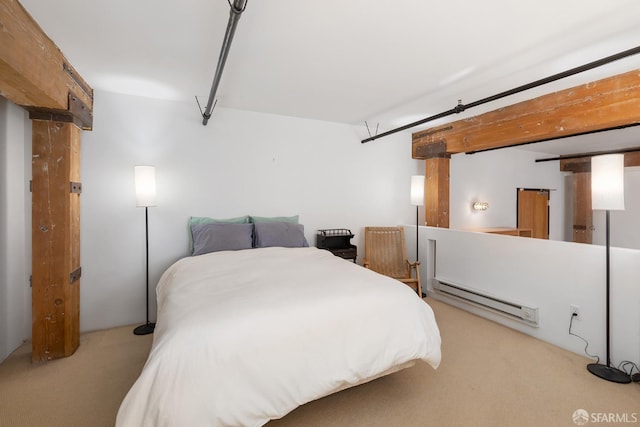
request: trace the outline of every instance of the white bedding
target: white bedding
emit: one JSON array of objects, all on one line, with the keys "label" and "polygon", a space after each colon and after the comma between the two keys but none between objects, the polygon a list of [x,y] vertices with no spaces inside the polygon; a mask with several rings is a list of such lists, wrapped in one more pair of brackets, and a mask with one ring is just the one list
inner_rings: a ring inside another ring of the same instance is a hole
[{"label": "white bedding", "polygon": [[152,349],[142,372],[122,403],[117,418],[116,426],[260,426],[272,419],[280,418],[300,405],[339,390],[365,381],[406,362],[421,359],[436,368],[440,362],[440,337],[432,309],[407,286],[315,248],[274,248],[211,253],[178,261],[165,272],[158,283],[158,317]]}]

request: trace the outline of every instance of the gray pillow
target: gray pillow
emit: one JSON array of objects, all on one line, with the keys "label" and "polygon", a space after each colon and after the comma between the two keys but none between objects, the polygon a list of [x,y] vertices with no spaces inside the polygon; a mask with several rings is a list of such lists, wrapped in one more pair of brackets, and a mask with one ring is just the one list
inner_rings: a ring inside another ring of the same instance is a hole
[{"label": "gray pillow", "polygon": [[188,221],[189,241],[189,249],[192,254],[193,252],[193,240],[192,226],[197,224],[214,223],[250,223],[250,217],[247,215],[244,216],[224,219],[218,219],[206,217],[197,217],[191,216]]},{"label": "gray pillow", "polygon": [[211,252],[233,250],[249,249],[252,248],[252,238],[253,224],[221,223],[192,224],[193,246],[193,250],[192,255],[199,255]]},{"label": "gray pillow", "polygon": [[254,224],[254,247],[272,247],[276,246],[281,247],[308,247],[307,241],[304,235],[304,226],[301,224],[296,224],[289,222],[258,222]]},{"label": "gray pillow", "polygon": [[265,222],[286,222],[295,223],[295,224],[299,223],[299,218],[298,214],[293,216],[282,216],[270,217],[254,216],[250,216],[250,221],[254,223]]}]

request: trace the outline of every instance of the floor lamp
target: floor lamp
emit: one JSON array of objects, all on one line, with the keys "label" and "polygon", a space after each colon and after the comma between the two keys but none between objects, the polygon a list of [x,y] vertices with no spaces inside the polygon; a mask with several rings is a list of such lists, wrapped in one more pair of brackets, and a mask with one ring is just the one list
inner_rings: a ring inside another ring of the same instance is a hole
[{"label": "floor lamp", "polygon": [[[425,177],[422,175],[413,175],[411,179],[410,204],[416,206],[416,261],[419,261],[419,207],[424,205],[424,187]],[[423,292],[422,296],[426,296]]]},{"label": "floor lamp", "polygon": [[149,321],[149,255],[148,222],[148,207],[155,206],[156,191],[155,166],[135,166],[134,170],[135,174],[136,207],[145,207],[146,266],[146,323],[137,327],[133,331],[135,335],[146,335],[154,332],[155,324]]},{"label": "floor lamp", "polygon": [[587,365],[588,371],[601,378],[615,383],[631,383],[630,375],[611,366],[610,355],[610,210],[624,210],[624,154],[612,154],[592,157],[591,164],[592,210],[606,210],[606,364],[595,363]]}]

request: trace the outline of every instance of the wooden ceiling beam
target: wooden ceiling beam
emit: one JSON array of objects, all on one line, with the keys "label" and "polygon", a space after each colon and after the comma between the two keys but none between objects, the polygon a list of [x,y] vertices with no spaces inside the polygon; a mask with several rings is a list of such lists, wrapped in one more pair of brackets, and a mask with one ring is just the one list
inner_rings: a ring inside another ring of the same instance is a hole
[{"label": "wooden ceiling beam", "polygon": [[[563,159],[560,160],[560,171],[565,172],[572,172],[576,173],[583,172],[591,172],[591,156],[579,157],[581,158]],[[624,167],[635,167],[640,166],[640,151],[624,152]]]},{"label": "wooden ceiling beam", "polygon": [[84,129],[92,129],[93,90],[75,70],[56,45],[45,33],[17,0],[0,0],[0,95],[36,114],[39,119],[53,116],[55,120],[72,121]]},{"label": "wooden ceiling beam", "polygon": [[635,125],[640,125],[640,70],[634,70],[629,72],[542,96],[466,119],[460,120],[414,133],[412,137],[412,156],[416,159],[426,159],[431,157],[430,144],[446,145],[446,153],[451,154],[479,151],[506,147]]}]

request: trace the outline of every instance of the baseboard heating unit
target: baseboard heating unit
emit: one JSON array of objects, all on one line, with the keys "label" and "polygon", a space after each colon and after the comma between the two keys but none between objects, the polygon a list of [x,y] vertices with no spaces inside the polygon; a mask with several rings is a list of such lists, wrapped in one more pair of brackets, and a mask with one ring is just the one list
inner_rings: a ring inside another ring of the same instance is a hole
[{"label": "baseboard heating unit", "polygon": [[460,285],[437,279],[433,281],[435,290],[442,294],[473,305],[479,307],[487,309],[533,326],[539,326],[538,308],[529,307],[516,302],[510,301],[486,294],[478,290],[471,289]]}]

